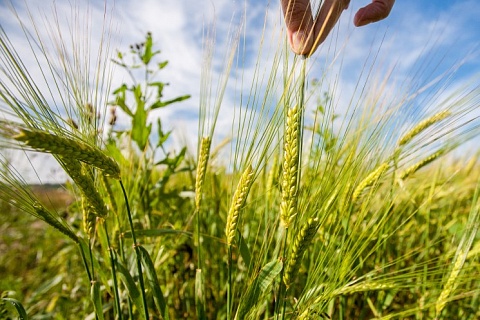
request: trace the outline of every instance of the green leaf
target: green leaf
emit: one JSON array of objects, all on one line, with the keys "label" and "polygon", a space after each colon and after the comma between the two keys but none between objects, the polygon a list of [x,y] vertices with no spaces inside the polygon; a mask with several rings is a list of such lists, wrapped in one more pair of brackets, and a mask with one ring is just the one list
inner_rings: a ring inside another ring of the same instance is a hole
[{"label": "green leaf", "polygon": [[259,302],[261,297],[267,290],[272,284],[274,280],[282,270],[283,264],[280,260],[276,260],[268,263],[261,269],[258,275],[253,282],[249,287],[244,297],[242,298],[236,314],[235,319],[244,319],[249,311]]},{"label": "green leaf", "polygon": [[[154,104],[158,101],[160,101],[163,96],[163,90],[166,85],[168,85],[168,83],[160,82],[151,82],[147,85],[151,87],[156,87],[157,89],[157,97],[156,95],[157,101]],[[151,106],[148,108],[150,109],[153,107]]]},{"label": "green leaf", "polygon": [[22,320],[27,320],[28,318],[28,316],[23,306],[18,300],[10,298],[3,298],[1,299],[12,304],[15,308],[19,316],[19,319]]},{"label": "green leaf", "polygon": [[149,32],[146,37],[146,41],[145,41],[143,54],[141,54],[141,59],[144,64],[147,65],[149,64],[153,56],[161,52],[159,51],[152,52],[153,44],[152,36]]},{"label": "green leaf", "polygon": [[117,270],[119,273],[120,279],[127,289],[129,295],[139,312],[138,312],[140,319],[145,319],[144,313],[142,312],[143,308],[143,303],[141,295],[139,290],[137,287],[133,278],[126,267],[124,267],[117,259]]},{"label": "green leaf", "polygon": [[162,147],[165,142],[166,142],[172,132],[173,131],[168,131],[167,133],[163,132],[161,119],[159,117],[157,120],[158,129],[158,133],[159,139],[157,144],[157,148],[160,147]]},{"label": "green leaf", "polygon": [[180,166],[183,161],[184,160],[187,149],[185,146],[176,157],[170,157],[168,154],[166,158],[156,163],[155,165],[159,165],[161,164],[166,165],[173,171],[178,167]]},{"label": "green leaf", "polygon": [[173,99],[162,102],[163,101],[158,101],[150,106],[150,109],[155,109],[162,108],[173,103],[180,102],[188,99],[192,96],[188,95],[184,95]]},{"label": "green leaf", "polygon": [[250,251],[247,244],[244,239],[240,231],[237,228],[238,244],[240,254],[246,266],[249,267],[251,263],[251,258]]},{"label": "green leaf", "polygon": [[97,319],[102,320],[104,319],[103,312],[103,308],[101,299],[100,286],[98,282],[94,280],[91,284],[91,297],[94,307],[97,318]]},{"label": "green leaf", "polygon": [[132,112],[129,108],[126,103],[126,92],[128,89],[126,85],[127,84],[123,84],[112,93],[115,95],[115,101],[109,103],[112,105],[120,107],[125,113],[131,117],[133,117],[133,113]]},{"label": "green leaf", "polygon": [[[193,234],[190,232],[180,230],[166,229],[144,229],[142,230],[135,230],[135,235],[138,237],[144,236],[149,237],[156,237],[170,234],[191,236]],[[132,231],[127,231],[122,235],[126,238],[130,238],[132,237],[131,232]]]},{"label": "green leaf", "polygon": [[133,91],[136,103],[136,108],[135,113],[132,119],[132,138],[137,144],[140,150],[144,150],[147,144],[148,140],[151,130],[152,126],[151,124],[147,125],[147,112],[144,107],[145,107],[145,103],[142,91],[140,85],[138,85],[133,88]]},{"label": "green leaf", "polygon": [[167,66],[168,62],[169,61],[162,61],[164,62],[160,62],[158,65],[158,69],[160,70]]},{"label": "green leaf", "polygon": [[155,303],[159,309],[164,319],[169,319],[168,311],[167,307],[158,279],[154,265],[151,259],[149,254],[145,248],[141,246],[138,246],[139,251],[141,256],[141,260],[146,272],[147,276],[147,282],[152,290]]}]

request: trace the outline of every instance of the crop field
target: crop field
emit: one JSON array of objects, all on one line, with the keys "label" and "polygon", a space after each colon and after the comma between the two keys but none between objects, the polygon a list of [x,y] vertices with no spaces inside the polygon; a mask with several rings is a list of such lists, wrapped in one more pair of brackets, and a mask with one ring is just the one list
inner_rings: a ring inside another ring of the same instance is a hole
[{"label": "crop field", "polygon": [[[411,85],[407,93],[388,92],[388,75],[381,83],[358,83],[360,93],[340,114],[333,84],[309,75],[316,61],[296,57],[281,42],[267,67],[258,66],[257,82],[247,85],[249,92],[241,97],[232,119],[230,137],[216,134],[228,80],[235,68],[241,34],[232,33],[231,46],[225,53],[221,79],[212,80],[214,42],[207,34],[198,108],[198,142],[176,146],[161,117],[154,117],[155,110],[173,108],[180,102],[192,99],[188,94],[166,99],[163,90],[168,85],[157,76],[168,78],[168,60],[150,32],[126,49],[100,44],[97,62],[81,60],[89,44],[74,30],[62,30],[51,24],[52,40],[39,37],[34,28],[24,35],[43,75],[30,74],[3,28],[0,34],[0,319],[425,319],[480,319],[480,120],[480,77],[460,87],[446,74],[426,97],[422,95],[424,86]],[[38,153],[46,153],[61,166],[68,178],[60,185],[32,185],[17,168],[19,156],[27,164]],[[110,63],[125,72],[128,81],[110,89]],[[416,98],[430,105],[419,113],[409,109]]]}]

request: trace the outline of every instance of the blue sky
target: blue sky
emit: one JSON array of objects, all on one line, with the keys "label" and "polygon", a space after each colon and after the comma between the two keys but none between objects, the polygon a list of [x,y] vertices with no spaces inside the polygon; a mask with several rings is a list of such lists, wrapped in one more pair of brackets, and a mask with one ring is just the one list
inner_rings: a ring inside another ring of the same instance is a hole
[{"label": "blue sky", "polygon": [[[347,104],[356,86],[364,81],[375,81],[375,76],[367,80],[364,69],[372,68],[378,79],[391,72],[389,85],[394,92],[412,85],[420,87],[464,59],[463,66],[456,74],[451,84],[452,88],[474,76],[480,78],[480,2],[476,0],[439,1],[419,0],[397,0],[389,17],[381,22],[358,28],[353,27],[353,16],[359,8],[366,5],[369,1],[352,0],[349,8],[343,14],[337,26],[326,41],[309,61],[310,78],[324,76],[337,84],[338,106]],[[164,0],[119,0],[107,2],[112,18],[112,48],[127,51],[130,44],[140,42],[147,31],[151,31],[157,46],[162,50],[161,58],[170,61],[162,76],[171,84],[165,91],[166,98],[190,93],[193,97],[175,107],[162,109],[159,114],[165,125],[176,130],[176,144],[182,144],[185,140],[192,147],[196,146],[198,104],[200,92],[200,75],[203,52],[203,36],[205,27],[215,22],[216,36],[216,50],[214,58],[215,72],[220,73],[224,55],[227,50],[227,31],[231,30],[232,22],[242,21],[242,14],[245,13],[244,36],[245,41],[243,65],[237,67],[232,73],[242,75],[247,88],[253,79],[258,56],[259,45],[264,38],[260,62],[267,66],[272,54],[284,38],[283,24],[278,1],[243,1],[221,0],[198,1]],[[233,108],[238,102],[239,82],[229,83],[217,130],[220,135],[228,135],[231,129]],[[22,47],[22,38],[16,19],[8,8],[9,1],[0,0],[0,23],[6,30],[13,42]],[[104,5],[101,1],[90,1],[89,10],[86,14],[92,21],[92,47],[99,42],[100,33],[95,31],[102,25]],[[37,13],[36,17],[41,21],[43,15],[50,16],[53,1],[47,0],[40,2],[27,0],[31,11]],[[60,12],[67,12],[72,1],[56,0]],[[23,1],[12,1],[21,16],[25,17]],[[119,72],[114,75],[113,88],[124,80],[124,74]],[[87,10],[87,1],[73,1],[83,10]],[[52,173],[47,169],[42,180],[52,180]],[[374,66],[370,66],[376,54]]]}]

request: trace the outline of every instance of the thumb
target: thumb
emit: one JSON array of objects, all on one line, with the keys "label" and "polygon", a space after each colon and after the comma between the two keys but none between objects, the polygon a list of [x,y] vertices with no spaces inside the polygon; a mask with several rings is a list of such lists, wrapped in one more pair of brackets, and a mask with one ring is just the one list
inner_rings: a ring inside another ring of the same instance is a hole
[{"label": "thumb", "polygon": [[366,25],[370,23],[379,21],[385,19],[389,15],[392,8],[396,0],[373,0],[372,3],[363,8],[359,9],[354,18],[354,25],[358,27]]}]

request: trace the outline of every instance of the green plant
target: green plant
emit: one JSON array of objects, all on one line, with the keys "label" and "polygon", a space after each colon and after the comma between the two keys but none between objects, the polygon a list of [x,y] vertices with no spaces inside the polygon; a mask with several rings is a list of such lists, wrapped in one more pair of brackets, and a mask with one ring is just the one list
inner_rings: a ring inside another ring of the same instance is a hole
[{"label": "green plant", "polygon": [[[467,161],[451,157],[455,148],[480,135],[478,120],[474,115],[480,94],[477,81],[412,120],[404,112],[406,98],[400,93],[385,105],[373,104],[365,97],[353,102],[342,116],[337,115],[338,98],[328,92],[319,102],[314,92],[323,92],[324,80],[316,82],[312,91],[306,90],[313,61],[295,58],[280,45],[266,68],[257,64],[255,82],[235,106],[231,136],[217,144],[216,126],[241,35],[240,29],[230,34],[231,43],[218,84],[212,78],[213,38],[208,38],[202,73],[197,161],[188,157],[193,151],[183,147],[175,153],[162,119],[151,122],[157,109],[171,107],[190,96],[165,99],[167,83],[157,81],[156,74],[167,70],[149,32],[142,43],[131,45],[129,53],[117,52],[113,62],[129,75],[129,81],[114,89],[110,100],[108,73],[109,53],[101,50],[95,72],[79,72],[88,69],[63,45],[53,52],[38,50],[34,43],[47,44],[32,33],[25,33],[41,69],[53,79],[46,91],[40,91],[40,79],[31,77],[5,32],[0,32],[0,109],[9,116],[0,120],[2,148],[51,153],[71,178],[62,190],[70,195],[71,203],[60,209],[40,196],[22,177],[7,156],[1,158],[0,191],[0,247],[9,249],[0,258],[2,303],[12,303],[5,313],[17,313],[24,317],[112,319],[303,319],[478,318],[480,290],[478,285],[479,227],[479,182],[478,154]],[[74,34],[53,28],[52,34],[72,37],[72,43],[82,42]],[[230,145],[230,157],[219,157],[219,148]],[[311,103],[316,104],[313,122],[309,117]],[[33,265],[29,270],[18,271],[20,265]],[[377,92],[367,84],[360,84],[368,92]],[[51,226],[35,225],[39,219]]]}]

